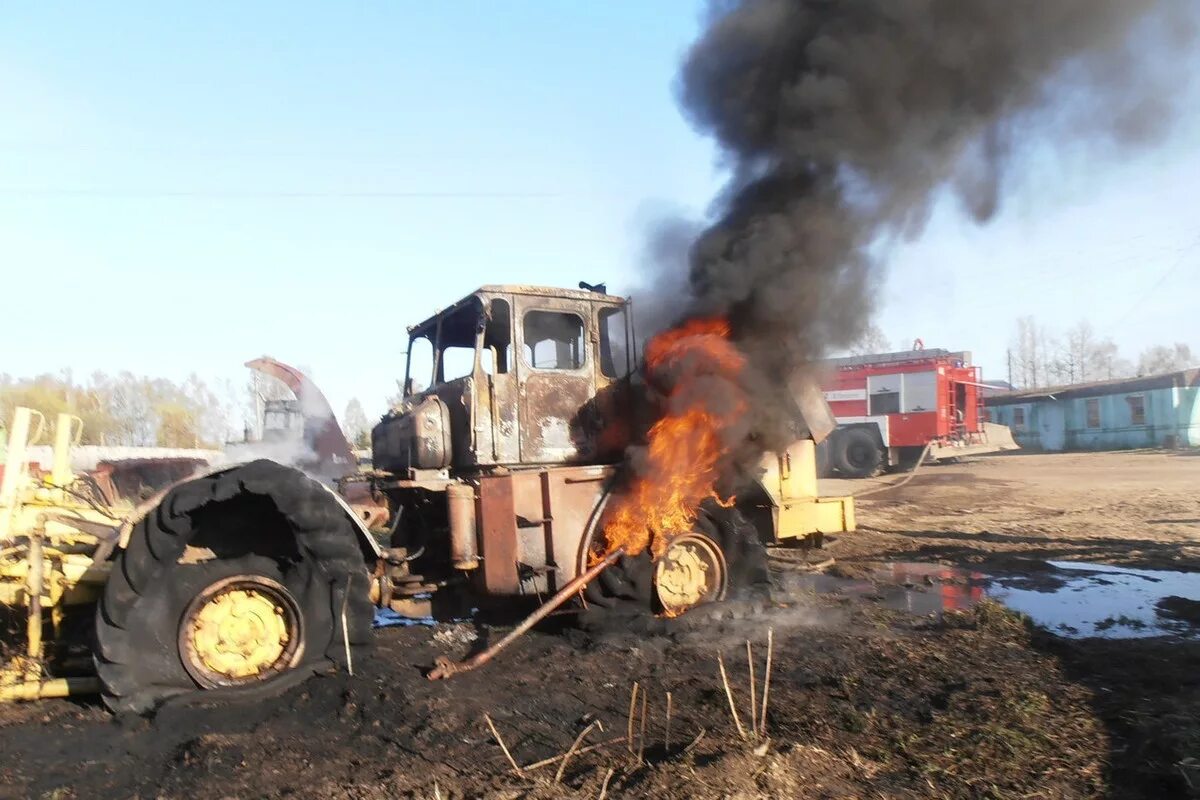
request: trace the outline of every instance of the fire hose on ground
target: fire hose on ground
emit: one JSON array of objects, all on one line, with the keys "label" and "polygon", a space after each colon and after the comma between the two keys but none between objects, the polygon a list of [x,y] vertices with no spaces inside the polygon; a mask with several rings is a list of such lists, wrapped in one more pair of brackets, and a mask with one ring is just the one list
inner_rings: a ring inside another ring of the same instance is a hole
[{"label": "fire hose on ground", "polygon": [[434,668],[427,676],[429,680],[447,679],[459,673],[471,671],[483,665],[576,594],[602,572],[618,560],[625,552],[624,548],[617,548],[586,571],[565,585],[552,597],[537,609],[499,641],[468,659],[456,662],[443,656],[436,659]]}]

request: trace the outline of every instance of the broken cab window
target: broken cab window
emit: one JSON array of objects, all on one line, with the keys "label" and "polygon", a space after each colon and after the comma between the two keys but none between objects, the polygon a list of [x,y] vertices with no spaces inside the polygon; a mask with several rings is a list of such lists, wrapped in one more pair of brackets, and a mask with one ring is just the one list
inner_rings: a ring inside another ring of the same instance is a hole
[{"label": "broken cab window", "polygon": [[431,340],[423,336],[415,336],[410,339],[408,351],[408,365],[406,373],[406,389],[405,394],[414,394],[423,391],[430,385],[432,379],[433,363],[433,346]]},{"label": "broken cab window", "polygon": [[483,344],[481,352],[481,366],[486,374],[507,374],[511,360],[511,320],[510,305],[506,300],[497,298],[490,301],[490,313],[485,324]]},{"label": "broken cab window", "polygon": [[573,313],[531,310],[524,315],[523,327],[525,360],[530,366],[540,369],[563,370],[579,369],[584,364],[584,326],[581,317]]},{"label": "broken cab window", "polygon": [[439,382],[449,381],[468,376],[473,373],[475,352],[474,347],[446,346],[442,352],[441,365],[442,375]]},{"label": "broken cab window", "polygon": [[602,308],[598,314],[600,329],[600,368],[603,376],[615,378],[627,374],[630,370],[628,359],[625,314],[624,308]]}]

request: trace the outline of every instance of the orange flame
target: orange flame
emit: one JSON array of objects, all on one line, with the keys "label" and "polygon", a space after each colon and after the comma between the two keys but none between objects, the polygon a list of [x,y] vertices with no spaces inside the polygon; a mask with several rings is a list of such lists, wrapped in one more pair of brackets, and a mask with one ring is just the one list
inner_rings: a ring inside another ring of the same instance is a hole
[{"label": "orange flame", "polygon": [[[644,462],[637,466],[637,476],[609,514],[604,527],[604,549],[597,557],[623,546],[630,556],[649,548],[654,558],[663,555],[669,536],[690,530],[701,502],[711,497],[722,503],[715,490],[722,458],[729,448],[723,437],[730,423],[745,411],[746,401],[735,381],[745,364],[744,358],[729,338],[729,323],[721,318],[695,319],[651,338],[646,347],[646,372],[650,382],[669,386],[663,406],[663,416],[650,428]],[[722,381],[721,395],[734,395],[718,400],[706,383],[716,378]]]}]

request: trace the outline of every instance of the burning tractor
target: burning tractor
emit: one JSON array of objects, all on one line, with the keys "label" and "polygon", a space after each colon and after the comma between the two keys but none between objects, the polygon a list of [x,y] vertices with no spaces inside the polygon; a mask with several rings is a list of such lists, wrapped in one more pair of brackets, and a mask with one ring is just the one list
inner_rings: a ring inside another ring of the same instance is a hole
[{"label": "burning tractor", "polygon": [[[24,650],[0,676],[0,699],[22,699],[99,689],[112,710],[144,711],[173,696],[209,689],[244,697],[278,689],[329,665],[352,662],[354,648],[368,643],[376,607],[422,618],[455,607],[539,606],[498,648],[553,609],[571,601],[582,613],[673,616],[726,597],[737,585],[765,575],[765,542],[819,543],[822,534],[854,529],[852,499],[818,497],[814,447],[835,425],[818,387],[779,388],[794,416],[794,441],[765,457],[744,486],[716,486],[726,426],[739,404],[680,408],[667,388],[656,400],[635,374],[636,343],[626,300],[602,292],[488,285],[410,329],[404,397],[372,431],[372,470],[338,479],[336,489],[273,461],[259,460],[184,481],[136,508],[123,511],[85,501],[67,472],[35,480],[22,468],[20,436],[10,443],[0,515],[0,599],[10,617],[25,616]],[[687,363],[698,365],[704,383],[738,371],[739,360],[721,320],[698,320],[650,340],[643,375]],[[70,658],[68,619],[86,620],[91,630],[93,678]],[[486,652],[469,663],[440,663],[430,677],[444,677],[483,662]],[[626,453],[641,424],[650,422],[643,446]]]}]

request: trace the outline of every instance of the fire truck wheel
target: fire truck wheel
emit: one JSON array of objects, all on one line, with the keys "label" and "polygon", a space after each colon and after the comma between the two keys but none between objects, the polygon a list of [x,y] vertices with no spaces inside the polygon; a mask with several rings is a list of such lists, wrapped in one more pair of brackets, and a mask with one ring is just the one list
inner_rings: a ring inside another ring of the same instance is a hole
[{"label": "fire truck wheel", "polygon": [[[670,620],[666,616],[655,585],[656,565],[648,551],[632,557],[624,556],[583,590],[588,606],[580,619],[585,626],[606,627],[617,621],[643,628],[665,629]],[[725,575],[723,583],[728,587],[723,597],[729,598],[738,592],[765,586],[769,583],[766,551],[759,540],[754,526],[735,508],[724,508],[712,502],[705,502],[694,526],[701,539],[711,541],[719,547]]]},{"label": "fire truck wheel", "polygon": [[817,476],[821,478],[827,478],[833,476],[833,467],[831,453],[831,446],[834,440],[830,438],[826,438],[815,447],[815,456]]},{"label": "fire truck wheel", "polygon": [[173,696],[218,692],[224,698],[256,698],[283,690],[317,670],[345,660],[347,638],[352,646],[368,643],[373,614],[367,591],[368,574],[353,531],[343,526],[344,514],[334,514],[326,504],[341,509],[325,490],[300,473],[269,462],[258,462],[180,485],[134,528],[127,547],[117,555],[96,612],[95,664],[106,705],[114,711],[146,713]]},{"label": "fire truck wheel", "polygon": [[864,478],[873,476],[879,472],[883,459],[883,453],[878,442],[869,432],[860,428],[851,428],[837,432],[837,440],[834,446],[834,464],[843,478]]}]

